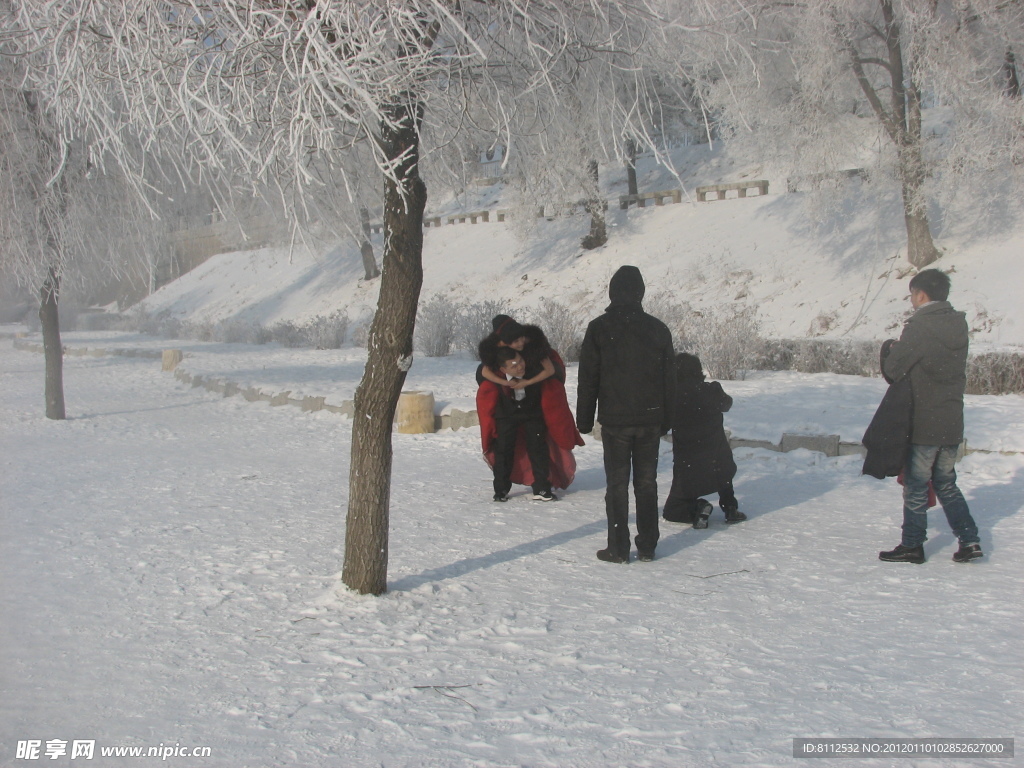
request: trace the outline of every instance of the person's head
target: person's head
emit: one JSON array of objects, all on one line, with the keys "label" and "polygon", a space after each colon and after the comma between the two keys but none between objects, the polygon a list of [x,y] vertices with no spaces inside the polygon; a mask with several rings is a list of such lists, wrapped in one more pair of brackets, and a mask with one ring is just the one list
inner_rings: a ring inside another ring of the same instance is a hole
[{"label": "person's head", "polygon": [[498,368],[503,374],[517,378],[523,378],[525,371],[525,363],[519,352],[510,346],[498,348],[496,355],[496,364]]},{"label": "person's head", "polygon": [[609,284],[609,298],[613,304],[637,304],[641,302],[645,294],[645,285],[638,267],[626,265],[619,268],[612,277]]},{"label": "person's head", "polygon": [[950,290],[951,280],[947,274],[937,269],[925,269],[916,274],[911,280],[909,284],[912,305],[916,308],[930,301],[946,301]]},{"label": "person's head", "polygon": [[703,371],[702,364],[698,356],[688,353],[680,353],[676,355],[676,372],[678,381],[703,381],[705,377]]},{"label": "person's head", "polygon": [[520,352],[527,342],[525,331],[522,325],[511,318],[499,315],[492,322],[493,325],[500,317],[505,319],[495,327],[495,335],[497,336],[499,346],[510,347]]}]

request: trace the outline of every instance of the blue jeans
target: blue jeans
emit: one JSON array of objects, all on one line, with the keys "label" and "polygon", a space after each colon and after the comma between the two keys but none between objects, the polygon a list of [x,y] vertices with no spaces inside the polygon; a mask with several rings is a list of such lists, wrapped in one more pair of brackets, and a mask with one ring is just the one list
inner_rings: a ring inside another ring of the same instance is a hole
[{"label": "blue jeans", "polygon": [[608,548],[614,553],[625,556],[630,552],[630,533],[628,523],[629,504],[628,493],[631,473],[636,503],[637,547],[640,552],[654,552],[659,537],[657,477],[661,430],[656,426],[602,426],[601,434],[607,483],[605,500],[608,523]]},{"label": "blue jeans", "polygon": [[979,543],[978,530],[963,496],[956,483],[955,461],[958,445],[938,446],[912,444],[909,449],[904,474],[904,520],[902,528],[902,544],[907,547],[921,546],[927,540],[927,514],[928,484],[930,480],[952,530],[962,544]]}]

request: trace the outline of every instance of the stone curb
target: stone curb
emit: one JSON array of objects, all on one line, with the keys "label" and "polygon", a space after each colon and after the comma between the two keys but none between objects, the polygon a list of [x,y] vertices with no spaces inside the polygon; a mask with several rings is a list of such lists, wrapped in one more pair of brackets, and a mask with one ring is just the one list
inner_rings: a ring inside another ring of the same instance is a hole
[{"label": "stone curb", "polygon": [[[326,411],[351,418],[354,412],[353,400],[343,400],[339,406],[328,403],[325,397],[310,396],[292,397],[290,390],[277,393],[268,393],[256,387],[243,388],[236,383],[215,378],[190,374],[178,365],[172,372],[176,379],[193,387],[202,387],[209,391],[220,393],[225,397],[240,395],[248,402],[269,402],[272,407],[287,405],[298,407],[304,412]],[[812,435],[784,432],[779,443],[768,441],[729,437],[730,447],[734,450],[738,448],[760,448],[777,452],[787,452],[801,448],[822,453],[827,457],[866,455],[866,449],[858,442],[842,441],[839,435]],[[456,431],[480,425],[476,410],[451,409],[450,413],[434,415],[435,431],[448,430]],[[75,356],[97,356],[114,355],[163,360],[163,351],[123,349],[74,349],[64,346],[64,354]],[[960,455],[975,453],[1014,455],[1020,452],[971,449],[964,440]],[[24,351],[43,352],[42,345],[30,343],[15,337],[14,347]],[[600,439],[596,431],[595,438]]]},{"label": "stone curb", "polygon": [[[93,357],[114,356],[134,357],[148,359],[162,359],[163,351],[146,350],[127,348],[75,348],[64,345],[62,349],[65,356]],[[22,338],[14,337],[13,344],[16,349],[40,353],[44,352],[43,345],[26,341]]]}]

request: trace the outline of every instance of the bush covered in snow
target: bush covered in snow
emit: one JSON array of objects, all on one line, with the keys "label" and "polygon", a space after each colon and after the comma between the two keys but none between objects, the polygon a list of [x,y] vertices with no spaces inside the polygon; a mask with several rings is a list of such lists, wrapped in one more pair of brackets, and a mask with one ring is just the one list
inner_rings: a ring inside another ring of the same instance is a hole
[{"label": "bush covered in snow", "polygon": [[581,317],[580,313],[557,301],[544,298],[532,315],[533,322],[543,330],[552,348],[556,350],[566,362],[578,361],[585,329],[585,318]]},{"label": "bush covered in snow", "polygon": [[441,357],[449,355],[453,350],[460,321],[460,313],[458,305],[442,294],[437,294],[421,305],[417,313],[414,340],[414,347],[428,357]]},{"label": "bush covered in snow", "polygon": [[480,341],[491,333],[493,329],[492,322],[493,318],[502,314],[515,317],[515,312],[508,300],[487,300],[487,301],[463,304],[460,309],[460,315],[456,337],[455,349],[469,351],[475,356]]}]

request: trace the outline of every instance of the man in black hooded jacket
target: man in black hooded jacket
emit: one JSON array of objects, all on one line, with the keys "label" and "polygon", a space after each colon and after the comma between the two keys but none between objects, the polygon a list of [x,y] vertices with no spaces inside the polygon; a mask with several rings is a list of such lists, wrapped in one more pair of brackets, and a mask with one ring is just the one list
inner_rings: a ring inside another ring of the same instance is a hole
[{"label": "man in black hooded jacket", "polygon": [[675,384],[674,352],[670,332],[663,322],[644,312],[641,303],[646,289],[640,271],[634,266],[622,266],[613,276],[609,285],[610,304],[604,313],[588,325],[579,358],[576,425],[584,435],[594,430],[595,412],[600,423],[607,485],[605,501],[608,524],[608,547],[597,552],[597,557],[606,562],[629,563],[630,549],[628,486],[632,469],[636,505],[638,558],[643,561],[653,560],[659,536],[657,477],[660,438],[671,427],[671,405]]}]

